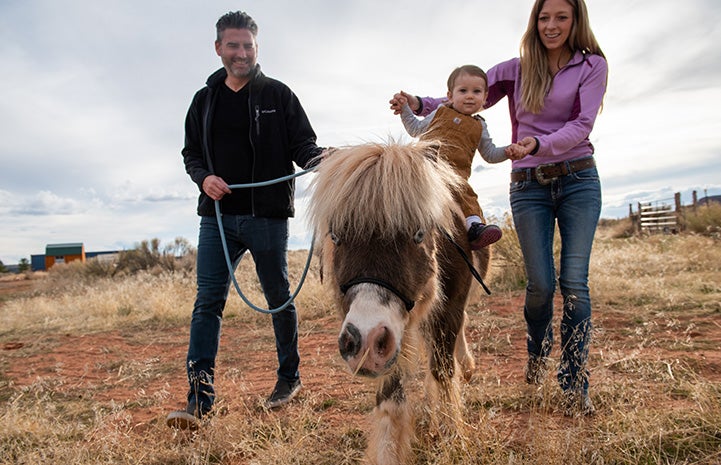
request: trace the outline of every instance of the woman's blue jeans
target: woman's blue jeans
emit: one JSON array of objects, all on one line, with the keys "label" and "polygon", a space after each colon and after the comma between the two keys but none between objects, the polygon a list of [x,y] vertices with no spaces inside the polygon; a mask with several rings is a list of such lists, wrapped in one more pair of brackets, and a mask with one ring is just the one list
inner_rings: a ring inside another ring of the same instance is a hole
[{"label": "woman's blue jeans", "polygon": [[527,325],[527,348],[530,357],[546,357],[550,354],[553,341],[552,317],[556,277],[553,252],[554,230],[557,221],[559,229],[561,244],[559,284],[563,300],[563,314],[561,322],[561,359],[558,374],[558,381],[564,391],[569,389],[584,392],[588,390],[588,371],[586,366],[592,327],[591,322],[591,304],[588,284],[589,262],[594,237],[601,210],[601,188],[597,170],[593,167],[558,178],[543,186],[536,179],[510,183],[510,200],[514,223],[522,251],[528,281],[526,291],[524,314]]},{"label": "woman's blue jeans", "polygon": [[[187,357],[187,370],[190,387],[187,401],[200,407],[203,413],[211,409],[215,394],[213,379],[221,329],[221,321],[231,281],[223,250],[216,217],[202,217],[200,223],[197,260],[197,294],[192,315],[189,346]],[[223,215],[222,220],[231,261],[235,269],[246,250],[251,253],[268,308],[278,308],[290,298],[287,263],[288,223],[287,219],[253,217],[248,215]],[[291,303],[285,310],[272,315],[279,366],[277,372],[278,379],[290,382],[299,379],[298,325],[295,306]]]}]

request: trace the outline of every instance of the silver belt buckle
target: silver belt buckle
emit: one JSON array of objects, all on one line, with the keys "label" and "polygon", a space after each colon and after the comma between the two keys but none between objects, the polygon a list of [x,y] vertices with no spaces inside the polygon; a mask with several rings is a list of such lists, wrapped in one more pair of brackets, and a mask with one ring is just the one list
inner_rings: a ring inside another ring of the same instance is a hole
[{"label": "silver belt buckle", "polygon": [[535,176],[538,183],[542,185],[546,185],[550,183],[558,177],[546,178],[543,173],[544,168],[555,166],[554,162],[549,164],[544,164],[540,165],[535,168]]}]

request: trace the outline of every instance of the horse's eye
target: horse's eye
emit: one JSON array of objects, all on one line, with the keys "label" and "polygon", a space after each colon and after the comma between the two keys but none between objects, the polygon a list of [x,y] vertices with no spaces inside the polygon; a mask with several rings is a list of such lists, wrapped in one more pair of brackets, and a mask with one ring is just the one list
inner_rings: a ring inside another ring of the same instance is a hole
[{"label": "horse's eye", "polygon": [[418,244],[422,242],[424,238],[425,234],[425,232],[421,229],[416,232],[413,239]]},{"label": "horse's eye", "polygon": [[340,239],[331,231],[329,234],[332,241],[336,246],[339,246],[340,244]]}]

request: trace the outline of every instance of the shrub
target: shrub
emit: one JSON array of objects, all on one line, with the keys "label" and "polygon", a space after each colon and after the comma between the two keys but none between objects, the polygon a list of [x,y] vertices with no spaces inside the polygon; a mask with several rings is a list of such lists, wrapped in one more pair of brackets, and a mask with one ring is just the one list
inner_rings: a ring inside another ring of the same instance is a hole
[{"label": "shrub", "polygon": [[687,210],[683,221],[687,231],[702,234],[716,234],[721,233],[721,204],[714,202]]},{"label": "shrub", "polygon": [[503,232],[503,238],[492,246],[492,259],[491,263],[492,269],[491,282],[495,290],[502,291],[521,289],[525,288],[526,278],[523,258],[518,238],[513,223],[511,215],[506,213],[499,222],[494,218],[489,218],[489,223],[495,223],[499,225]]},{"label": "shrub", "polygon": [[599,219],[598,232],[603,234],[608,237],[617,239],[624,238],[628,238],[634,236],[636,229],[634,223],[630,217],[619,219]]},{"label": "shrub", "polygon": [[140,271],[150,271],[154,273],[164,272],[187,271],[192,270],[194,265],[195,251],[184,238],[176,238],[174,242],[161,250],[159,239],[155,238],[149,241],[144,240],[133,249],[121,252],[118,258],[115,274],[134,274]]}]

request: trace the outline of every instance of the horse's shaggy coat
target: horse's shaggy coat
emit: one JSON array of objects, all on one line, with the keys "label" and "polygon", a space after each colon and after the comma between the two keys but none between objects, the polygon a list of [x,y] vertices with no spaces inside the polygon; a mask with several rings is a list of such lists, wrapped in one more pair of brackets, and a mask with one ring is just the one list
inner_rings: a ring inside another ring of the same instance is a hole
[{"label": "horse's shaggy coat", "polygon": [[[406,398],[405,384],[411,372],[416,371],[417,339],[423,340],[429,362],[428,389],[451,420],[458,419],[457,362],[467,380],[472,373],[474,363],[463,334],[466,304],[472,279],[467,265],[447,235],[471,256],[462,216],[454,198],[460,181],[450,166],[438,157],[436,149],[430,144],[389,144],[361,145],[337,150],[320,162],[314,181],[310,215],[315,229],[323,270],[337,300],[339,310],[344,320],[339,339],[339,350],[353,372],[378,379],[374,429],[369,438],[367,457],[372,464],[402,464],[410,459],[413,434],[412,416]],[[481,275],[487,272],[489,253],[486,248],[475,256]]]}]

